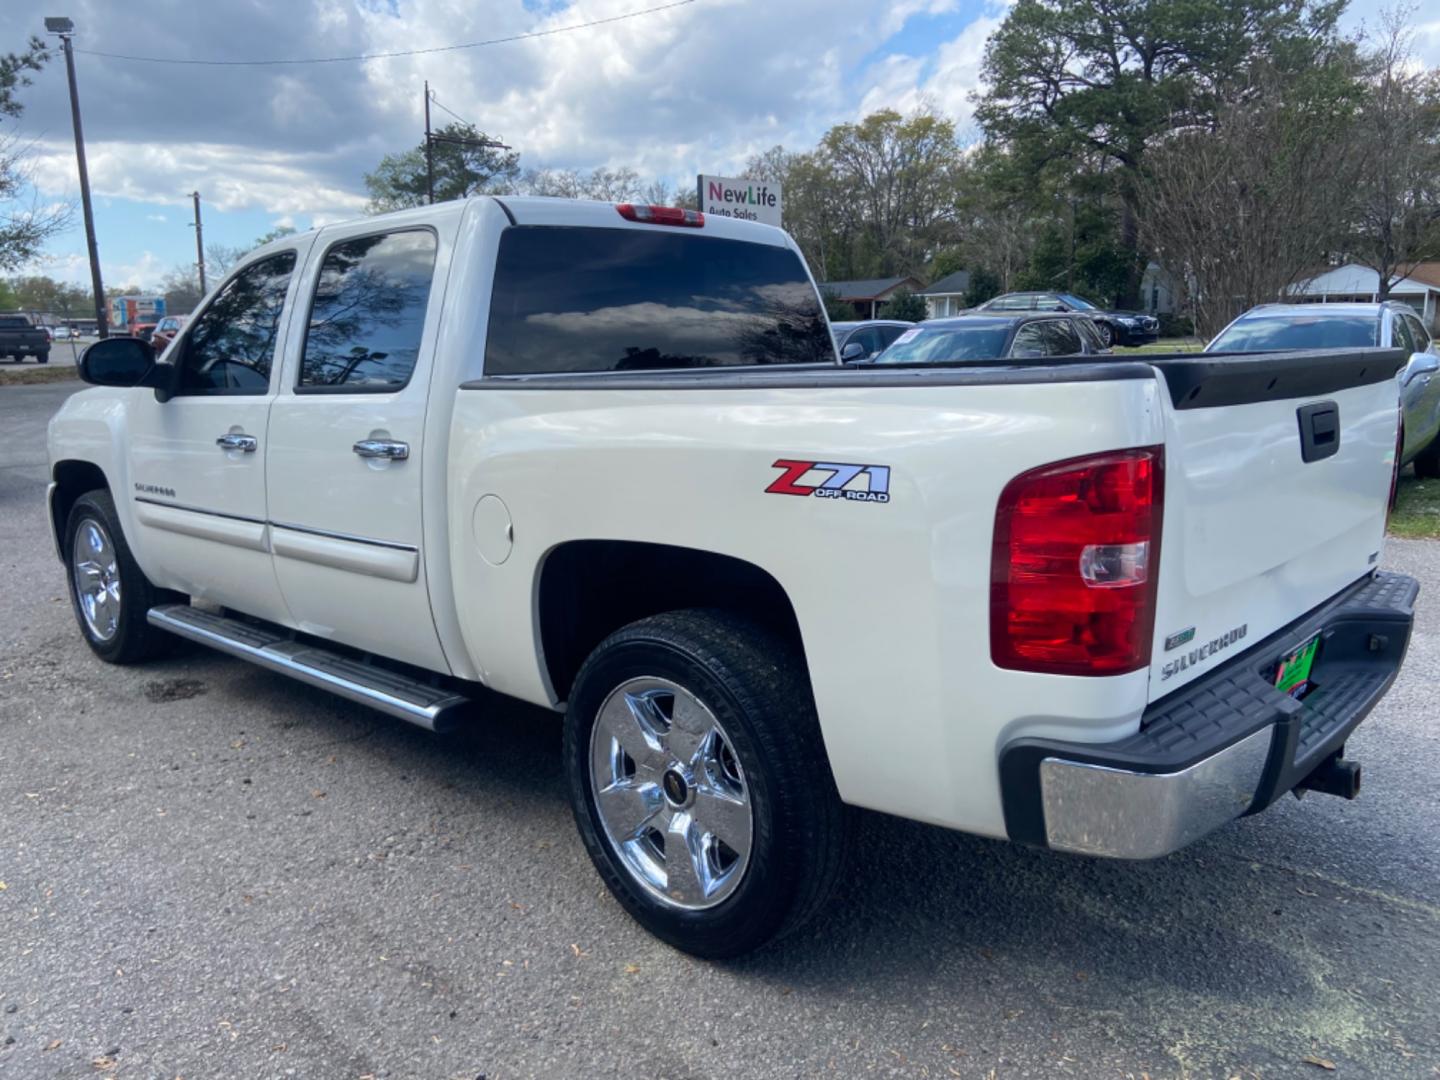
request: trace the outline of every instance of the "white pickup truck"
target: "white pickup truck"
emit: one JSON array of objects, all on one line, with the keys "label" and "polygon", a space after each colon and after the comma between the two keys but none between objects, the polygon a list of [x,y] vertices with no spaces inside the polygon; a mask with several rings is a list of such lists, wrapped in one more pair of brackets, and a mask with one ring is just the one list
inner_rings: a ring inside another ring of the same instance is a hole
[{"label": "white pickup truck", "polygon": [[1355,795],[1360,771],[1341,756],[1347,736],[1394,681],[1408,644],[1416,582],[1378,569],[1396,464],[1398,350],[1036,360],[918,366],[841,366],[805,261],[781,230],[669,208],[483,197],[288,236],[253,253],[216,289],[159,360],[138,340],[96,343],[81,360],[92,389],[71,396],[50,425],[50,511],[82,634],[103,661],[138,662],[178,634],[436,730],[479,712],[479,686],[565,713],[565,768],[578,829],[601,876],[628,910],[659,937],[702,956],[743,953],[812,915],[841,876],[848,804],[1066,852],[1126,858],[1159,857],[1296,789]]}]

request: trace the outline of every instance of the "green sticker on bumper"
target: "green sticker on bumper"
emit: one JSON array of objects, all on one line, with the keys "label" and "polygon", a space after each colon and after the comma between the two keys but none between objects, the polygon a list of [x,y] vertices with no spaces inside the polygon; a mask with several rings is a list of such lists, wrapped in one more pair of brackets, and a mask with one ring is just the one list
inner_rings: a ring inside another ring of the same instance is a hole
[{"label": "green sticker on bumper", "polygon": [[1280,661],[1275,676],[1275,687],[1283,693],[1291,694],[1298,689],[1303,689],[1309,678],[1320,640],[1318,634]]}]

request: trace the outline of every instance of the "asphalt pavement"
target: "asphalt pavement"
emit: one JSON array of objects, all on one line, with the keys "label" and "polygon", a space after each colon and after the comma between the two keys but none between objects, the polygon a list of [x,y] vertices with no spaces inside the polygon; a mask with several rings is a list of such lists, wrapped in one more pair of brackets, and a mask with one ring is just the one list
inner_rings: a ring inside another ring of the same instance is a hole
[{"label": "asphalt pavement", "polygon": [[563,793],[558,717],[525,706],[489,701],[468,732],[444,739],[197,647],[148,666],[114,669],[95,660],[77,634],[44,519],[45,421],[76,384],[0,388],[0,925],[0,1077],[12,1078],[507,1078],[1080,1077],[1440,1077],[1440,749],[1433,682],[1440,667],[1440,544],[1390,541],[1385,564],[1423,580],[1417,627],[1402,679],[1349,743],[1366,772],[1361,799],[1290,798],[1162,861],[1128,864],[1049,854],[867,813],[860,818],[853,867],[841,893],[814,926],[752,957],[724,964],[698,962],[651,939],[609,898],[580,847]]}]

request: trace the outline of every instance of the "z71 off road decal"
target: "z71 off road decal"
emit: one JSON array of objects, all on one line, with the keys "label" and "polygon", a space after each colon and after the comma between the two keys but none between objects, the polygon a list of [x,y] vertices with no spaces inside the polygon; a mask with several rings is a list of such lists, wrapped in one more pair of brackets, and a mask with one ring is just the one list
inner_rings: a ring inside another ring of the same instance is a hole
[{"label": "z71 off road decal", "polygon": [[[782,459],[773,462],[773,467],[784,472],[765,489],[766,493],[877,503],[888,503],[891,499],[888,491],[890,468],[884,465],[836,463]],[[830,474],[820,484],[799,482],[812,471]],[[865,487],[859,486],[863,475]]]}]

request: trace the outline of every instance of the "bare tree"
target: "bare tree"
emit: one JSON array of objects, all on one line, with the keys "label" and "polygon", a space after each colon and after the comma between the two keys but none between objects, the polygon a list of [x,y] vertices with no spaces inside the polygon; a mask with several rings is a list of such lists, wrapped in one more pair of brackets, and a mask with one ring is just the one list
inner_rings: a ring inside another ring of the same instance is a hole
[{"label": "bare tree", "polygon": [[1440,72],[1424,69],[1414,62],[1411,48],[1413,37],[1402,10],[1383,15],[1384,36],[1369,61],[1364,95],[1357,119],[1356,140],[1360,149],[1361,170],[1354,189],[1352,235],[1346,248],[1352,259],[1376,271],[1380,299],[1387,298],[1390,288],[1426,259],[1440,257]]},{"label": "bare tree", "polygon": [[[65,229],[71,219],[72,207],[65,203],[47,203],[42,200],[32,181],[31,159],[34,147],[11,131],[0,130],[0,270],[13,270],[34,258],[47,240]],[[0,118],[19,118],[24,109],[17,96],[19,90],[30,85],[30,73],[39,71],[50,56],[42,40],[32,37],[25,52],[0,55]]]},{"label": "bare tree", "polygon": [[1335,249],[1343,223],[1342,209],[1353,191],[1360,164],[1353,134],[1353,113],[1343,79],[1319,79],[1300,87],[1292,77],[1281,80],[1272,72],[1258,72],[1218,107],[1211,123],[1174,132],[1152,148],[1137,201],[1142,229],[1156,258],[1181,284],[1195,313],[1197,332],[1211,336],[1240,312],[1256,304],[1278,300],[1318,270],[1325,252]]}]

